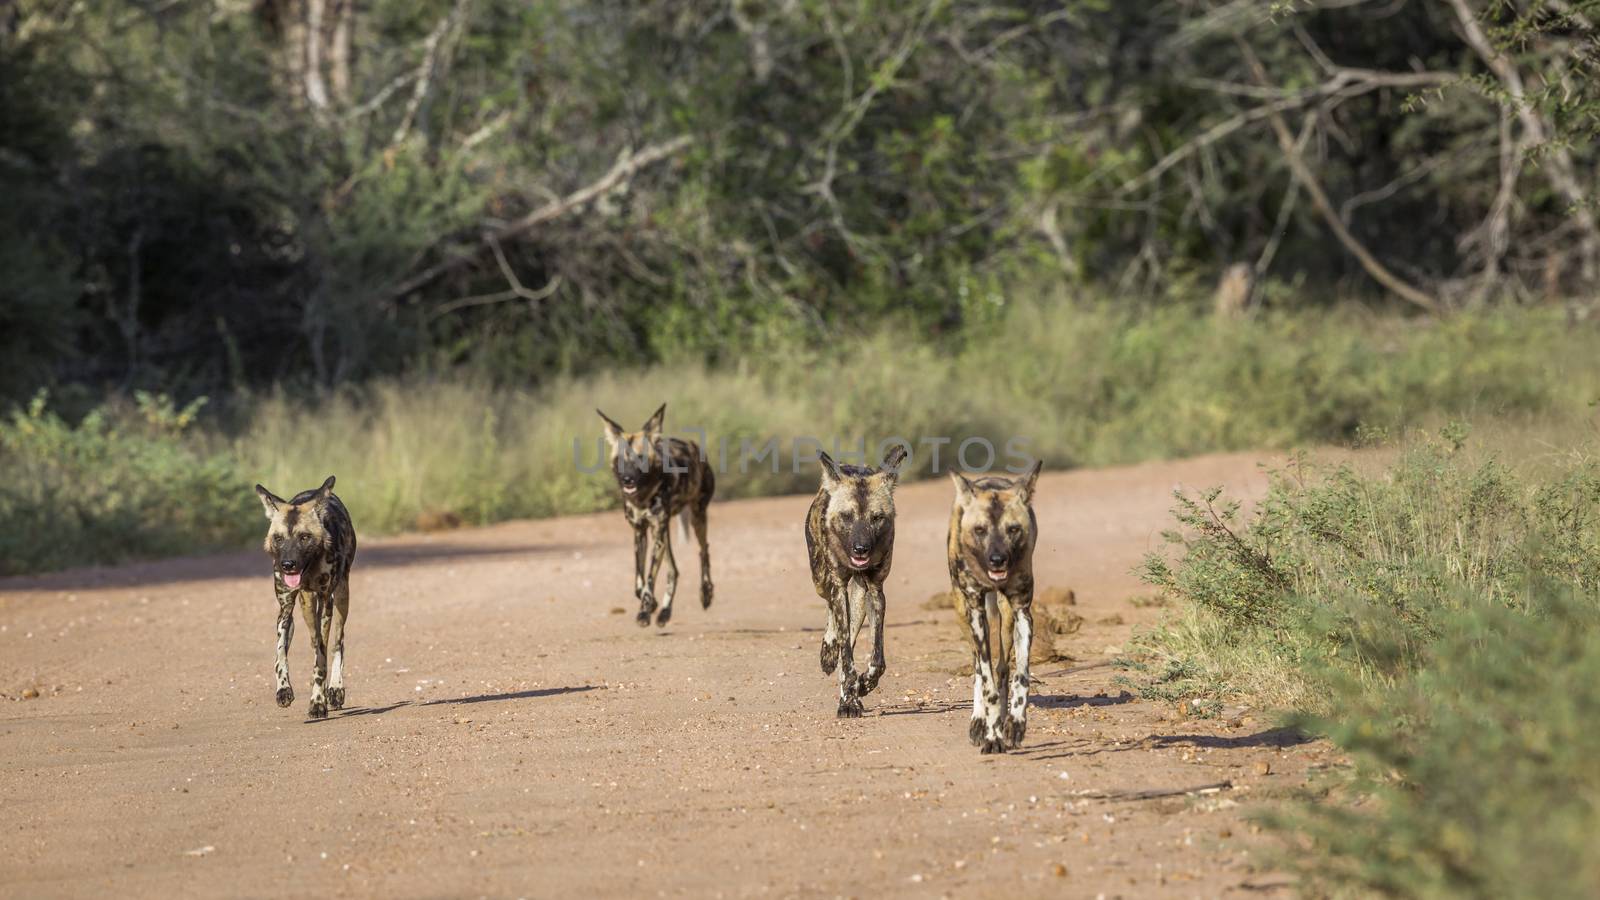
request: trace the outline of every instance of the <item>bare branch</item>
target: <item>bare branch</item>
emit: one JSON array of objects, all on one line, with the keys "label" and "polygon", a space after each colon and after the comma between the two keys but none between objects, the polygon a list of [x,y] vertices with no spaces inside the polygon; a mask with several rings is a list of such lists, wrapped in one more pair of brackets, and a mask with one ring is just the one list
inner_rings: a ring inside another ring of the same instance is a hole
[{"label": "bare branch", "polygon": [[1557,194],[1571,206],[1571,212],[1581,231],[1580,244],[1582,275],[1585,281],[1592,283],[1597,275],[1597,257],[1600,253],[1600,227],[1597,223],[1568,148],[1558,142],[1550,142],[1544,121],[1528,99],[1522,77],[1516,65],[1491,43],[1466,0],[1447,0],[1455,13],[1463,38],[1500,80],[1523,129],[1523,137],[1530,146],[1547,148],[1546,177]]},{"label": "bare branch", "polygon": [[[1273,231],[1254,265],[1252,283],[1257,284],[1269,269],[1285,234],[1299,197],[1300,180],[1296,177],[1291,177],[1276,219]],[[1299,136],[1294,145],[1296,154],[1302,154],[1305,146],[1313,133],[1318,116],[1315,111],[1307,115]]]},{"label": "bare branch", "polygon": [[[828,207],[834,228],[853,247],[869,248],[871,243],[854,234],[848,227],[833,187],[837,171],[837,157],[839,145],[859,124],[880,92],[893,83],[895,77],[922,41],[938,7],[938,0],[929,0],[921,17],[908,31],[897,48],[870,77],[867,88],[857,97],[847,96],[845,108],[838,114],[829,129],[824,152],[824,170],[818,179],[802,188],[803,192],[817,194]],[[836,30],[834,35],[841,54],[848,55]],[[833,22],[829,13],[830,30]]]},{"label": "bare branch", "polygon": [[553,201],[490,233],[479,247],[436,264],[404,281],[386,294],[391,299],[396,299],[412,292],[472,262],[486,245],[490,246],[519,237],[539,226],[561,217],[603,196],[626,182],[638,171],[680,153],[695,142],[690,135],[681,135],[668,141],[648,147],[636,153],[624,153],[606,173],[594,182],[558,200]]},{"label": "bare branch", "polygon": [[[1212,126],[1173,150],[1144,172],[1122,184],[1118,193],[1129,193],[1149,185],[1172,167],[1202,149],[1223,139],[1249,125],[1325,98],[1336,97],[1341,100],[1384,88],[1435,86],[1459,81],[1459,75],[1431,72],[1398,73],[1343,67],[1328,81],[1314,88],[1282,96],[1285,92],[1267,85],[1259,85],[1253,90],[1260,95],[1281,96],[1278,100],[1240,112]],[[1221,92],[1238,93],[1238,87],[1227,83],[1194,80],[1192,84]]]},{"label": "bare branch", "polygon": [[396,77],[365,102],[349,110],[342,118],[346,120],[354,119],[372,113],[384,104],[397,91],[420,76],[417,71],[408,71]]},{"label": "bare branch", "polygon": [[1497,272],[1499,263],[1507,250],[1511,211],[1522,166],[1528,147],[1527,135],[1513,138],[1511,124],[1512,113],[1502,107],[1500,129],[1500,184],[1489,212],[1481,225],[1463,237],[1459,243],[1460,249],[1468,249],[1481,242],[1484,246],[1485,268],[1485,280],[1491,279]]},{"label": "bare branch", "polygon": [[1340,205],[1339,214],[1342,221],[1348,224],[1356,210],[1363,206],[1389,199],[1405,187],[1416,182],[1454,159],[1454,155],[1441,155],[1432,157],[1410,169],[1391,181],[1379,187],[1360,192],[1348,198]]},{"label": "bare branch", "polygon": [[[1269,118],[1272,129],[1291,169],[1338,240],[1374,279],[1403,299],[1431,312],[1440,312],[1440,305],[1436,299],[1398,277],[1380,262],[1350,233],[1304,158],[1281,113],[1274,111]],[[1236,35],[1235,42],[1248,64],[1256,81],[1263,85],[1268,83],[1264,67],[1246,42]]]},{"label": "bare branch", "polygon": [[1071,17],[1077,10],[1068,8],[1052,12],[1002,32],[982,48],[976,51],[975,57],[981,58],[989,56],[1008,43],[1035,31],[1043,31],[1056,22]]},{"label": "bare branch", "polygon": [[413,125],[419,111],[429,92],[437,61],[438,49],[453,23],[463,16],[467,5],[467,0],[459,0],[450,13],[440,20],[424,41],[424,56],[416,71],[414,88],[401,121],[391,139],[391,144],[398,145],[404,141]]},{"label": "bare branch", "polygon": [[559,274],[555,275],[546,286],[536,291],[528,288],[521,283],[510,266],[499,242],[492,234],[485,234],[484,239],[493,252],[498,266],[509,287],[505,291],[463,298],[444,304],[430,312],[429,319],[436,319],[462,309],[496,303],[519,298],[532,303],[538,303],[554,295],[564,282]]},{"label": "bare branch", "polygon": [[461,146],[461,151],[467,151],[472,149],[489,138],[502,129],[510,120],[510,112],[502,112],[492,120],[476,130],[463,139]]}]

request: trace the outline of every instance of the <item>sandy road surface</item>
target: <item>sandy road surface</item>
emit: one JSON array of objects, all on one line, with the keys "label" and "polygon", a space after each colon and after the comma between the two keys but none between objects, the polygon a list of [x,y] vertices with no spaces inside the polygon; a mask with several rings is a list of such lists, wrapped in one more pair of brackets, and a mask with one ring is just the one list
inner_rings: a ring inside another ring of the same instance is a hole
[{"label": "sandy road surface", "polygon": [[[965,740],[971,680],[952,674],[964,659],[953,624],[923,601],[948,586],[943,553],[950,489],[943,479],[902,488],[894,572],[888,584],[888,673],[861,720],[835,720],[835,685],[816,665],[823,607],[808,582],[802,533],[806,497],[717,503],[710,518],[717,605],[698,609],[693,553],[684,553],[683,593],[667,630],[634,627],[629,533],[619,513],[364,542],[354,574],[348,653],[349,708],[320,723],[305,720],[311,648],[301,627],[290,659],[299,697],[290,711],[273,705],[274,602],[264,555],[250,553],[0,581],[0,895],[7,896],[625,896],[1242,896],[1284,892],[1284,880],[1253,870],[1264,845],[1240,815],[1267,793],[1299,783],[1325,751],[1269,730],[1268,723],[1181,720],[1168,706],[1134,700],[1115,685],[1108,651],[1155,613],[1127,602],[1141,589],[1128,570],[1159,538],[1174,487],[1220,485],[1254,496],[1266,486],[1252,454],[1044,476],[1038,492],[1038,584],[1074,588],[1088,625],[1063,643],[1074,660],[1039,667],[1026,746],[1010,756],[981,756]],[[1126,792],[1180,790],[1222,782],[1234,787],[1207,794],[1131,800]]]}]

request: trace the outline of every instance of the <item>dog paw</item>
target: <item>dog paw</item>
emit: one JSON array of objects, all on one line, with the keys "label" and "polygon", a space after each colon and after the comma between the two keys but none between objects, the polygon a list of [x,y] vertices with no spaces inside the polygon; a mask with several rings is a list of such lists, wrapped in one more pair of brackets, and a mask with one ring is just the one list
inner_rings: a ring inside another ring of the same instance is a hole
[{"label": "dog paw", "polygon": [[670,607],[662,607],[656,615],[655,620],[656,627],[663,627],[667,625],[671,618],[672,611]]},{"label": "dog paw", "polygon": [[276,702],[279,707],[286,708],[293,704],[295,696],[293,689],[286,686],[277,690],[276,695]]},{"label": "dog paw", "polygon": [[837,718],[860,718],[863,714],[863,706],[860,698],[852,698],[840,701],[837,711]]},{"label": "dog paw", "polygon": [[711,583],[707,582],[702,585],[701,594],[701,603],[703,609],[708,609],[712,605],[713,597],[713,587]]},{"label": "dog paw", "polygon": [[343,687],[329,688],[327,692],[327,698],[328,706],[332,709],[342,709],[345,705],[346,693]]},{"label": "dog paw", "polygon": [[834,644],[824,641],[821,646],[820,661],[823,673],[831,675],[836,669],[840,656],[840,648],[838,644]]},{"label": "dog paw", "polygon": [[1006,752],[1006,746],[1003,740],[997,737],[993,738],[985,738],[979,745],[980,753],[985,755],[992,754],[998,754]]},{"label": "dog paw", "polygon": [[640,627],[646,627],[650,622],[652,616],[657,609],[658,603],[652,593],[646,591],[639,595],[639,609],[637,620]]},{"label": "dog paw", "polygon": [[328,709],[326,701],[317,701],[313,700],[308,709],[308,714],[311,719],[325,719],[328,715]]},{"label": "dog paw", "polygon": [[1007,748],[1017,748],[1023,741],[1026,730],[1026,721],[1015,719],[1008,715],[1002,719],[1000,727],[1001,737]]},{"label": "dog paw", "polygon": [[864,696],[875,690],[879,683],[881,676],[881,670],[877,671],[869,670],[869,672],[859,675],[857,682],[857,695]]},{"label": "dog paw", "polygon": [[971,718],[969,726],[969,740],[975,746],[981,746],[985,730],[983,718]]}]

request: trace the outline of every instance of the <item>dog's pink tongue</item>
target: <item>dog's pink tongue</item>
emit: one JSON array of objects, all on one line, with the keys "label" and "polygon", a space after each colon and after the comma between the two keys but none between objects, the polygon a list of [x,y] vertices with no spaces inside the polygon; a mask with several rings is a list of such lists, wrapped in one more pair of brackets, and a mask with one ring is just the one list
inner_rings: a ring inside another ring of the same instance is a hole
[{"label": "dog's pink tongue", "polygon": [[298,573],[291,574],[285,573],[283,576],[285,586],[291,589],[296,589],[300,586],[302,574]]}]

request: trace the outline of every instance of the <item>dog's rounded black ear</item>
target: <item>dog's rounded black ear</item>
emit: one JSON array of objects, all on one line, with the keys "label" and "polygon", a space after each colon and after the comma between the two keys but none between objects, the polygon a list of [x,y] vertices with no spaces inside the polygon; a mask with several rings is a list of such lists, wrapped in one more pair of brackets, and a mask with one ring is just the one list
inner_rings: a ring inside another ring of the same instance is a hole
[{"label": "dog's rounded black ear", "polygon": [[1023,496],[1024,502],[1031,502],[1038,477],[1042,469],[1042,460],[1036,460],[1031,468],[1023,475],[1017,478],[1016,482]]},{"label": "dog's rounded black ear", "polygon": [[663,403],[651,416],[644,424],[642,431],[652,436],[659,435],[662,430],[664,423],[664,416],[667,404]]},{"label": "dog's rounded black ear", "polygon": [[974,492],[974,487],[971,481],[957,468],[951,468],[949,471],[950,478],[956,489],[958,498],[962,498],[970,496]]},{"label": "dog's rounded black ear", "polygon": [[829,485],[842,479],[837,463],[825,452],[818,449],[818,459],[822,469],[823,481],[824,485]]},{"label": "dog's rounded black ear", "polygon": [[272,519],[278,510],[285,502],[282,498],[278,497],[258,483],[255,487],[255,491],[263,505],[266,517]]},{"label": "dog's rounded black ear", "polygon": [[609,444],[614,448],[622,441],[624,435],[624,431],[621,426],[602,411],[597,408],[596,412],[603,421],[605,429],[605,436]]},{"label": "dog's rounded black ear", "polygon": [[332,495],[331,491],[335,483],[335,477],[330,475],[315,492],[311,502],[320,510],[325,506]]},{"label": "dog's rounded black ear", "polygon": [[909,451],[905,444],[896,443],[883,458],[881,469],[897,482],[901,467],[909,455]]}]

